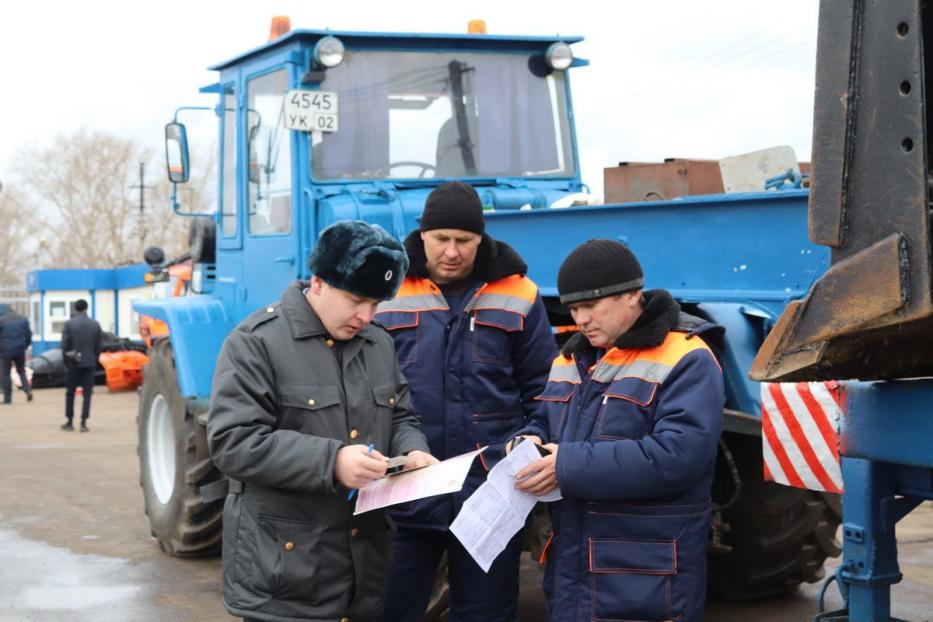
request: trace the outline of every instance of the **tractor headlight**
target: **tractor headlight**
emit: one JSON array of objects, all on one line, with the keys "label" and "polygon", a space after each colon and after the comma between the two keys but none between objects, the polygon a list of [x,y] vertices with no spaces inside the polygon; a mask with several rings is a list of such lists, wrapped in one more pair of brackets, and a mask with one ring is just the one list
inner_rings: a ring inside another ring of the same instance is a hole
[{"label": "tractor headlight", "polygon": [[555,42],[548,47],[545,53],[545,59],[549,67],[554,70],[561,71],[568,69],[571,65],[573,61],[573,53],[569,45],[564,42]]},{"label": "tractor headlight", "polygon": [[345,48],[342,42],[338,38],[331,36],[325,36],[317,42],[314,48],[314,58],[316,63],[322,67],[327,68],[332,68],[340,64],[344,58],[345,52]]}]

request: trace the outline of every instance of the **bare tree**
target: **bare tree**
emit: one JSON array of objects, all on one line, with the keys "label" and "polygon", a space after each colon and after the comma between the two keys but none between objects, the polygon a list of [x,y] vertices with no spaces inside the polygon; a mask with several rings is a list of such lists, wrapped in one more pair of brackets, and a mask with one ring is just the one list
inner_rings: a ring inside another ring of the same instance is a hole
[{"label": "bare tree", "polygon": [[138,159],[137,150],[131,142],[100,132],[89,132],[82,129],[71,135],[59,135],[50,148],[27,148],[20,154],[18,172],[23,181],[55,214],[54,224],[50,229],[52,262],[56,265],[79,267],[109,267],[128,261],[133,250],[132,223],[127,191],[129,167]]},{"label": "bare tree", "polygon": [[32,260],[37,249],[38,241],[33,237],[38,228],[35,206],[31,204],[27,197],[19,188],[8,183],[0,192],[0,285],[17,286],[25,282],[25,272],[34,267]]},{"label": "bare tree", "polygon": [[[141,148],[131,141],[100,131],[81,129],[69,135],[59,135],[51,147],[24,149],[18,157],[17,178],[54,214],[53,225],[48,231],[50,264],[63,267],[110,267],[142,261],[144,246],[155,244],[163,245],[168,255],[181,253],[187,245],[186,233],[189,222],[173,213],[170,207],[171,186],[167,181],[160,181],[152,151]],[[210,199],[200,194],[201,190],[211,190],[211,169],[205,169],[192,176],[192,182],[186,190],[186,200],[198,209],[209,209]],[[147,181],[146,210],[140,215],[138,195],[138,166],[141,161],[154,163],[148,168],[154,175]]]}]

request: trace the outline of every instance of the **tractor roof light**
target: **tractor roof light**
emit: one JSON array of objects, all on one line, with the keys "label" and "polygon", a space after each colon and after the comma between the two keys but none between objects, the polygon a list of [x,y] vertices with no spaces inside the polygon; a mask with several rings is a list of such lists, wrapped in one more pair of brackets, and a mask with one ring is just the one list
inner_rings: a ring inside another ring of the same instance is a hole
[{"label": "tractor roof light", "polygon": [[469,20],[467,30],[468,34],[487,34],[487,29],[486,25],[485,20],[481,19],[475,19],[473,20]]},{"label": "tractor roof light", "polygon": [[289,16],[273,16],[271,21],[270,30],[268,41],[274,40],[290,32],[291,31],[290,20]]},{"label": "tractor roof light", "polygon": [[549,67],[554,70],[561,71],[568,69],[571,65],[573,61],[573,53],[569,45],[564,42],[555,42],[549,46],[545,52],[545,59]]},{"label": "tractor roof light", "polygon": [[315,63],[319,66],[325,68],[332,68],[337,66],[343,61],[345,54],[345,46],[338,38],[328,35],[319,40],[315,45],[313,54]]}]

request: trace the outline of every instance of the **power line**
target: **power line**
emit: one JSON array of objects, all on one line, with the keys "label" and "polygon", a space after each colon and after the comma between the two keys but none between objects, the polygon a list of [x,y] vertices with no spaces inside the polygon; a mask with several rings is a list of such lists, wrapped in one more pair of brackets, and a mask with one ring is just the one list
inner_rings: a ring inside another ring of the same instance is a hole
[{"label": "power line", "polygon": [[145,239],[147,234],[144,217],[145,201],[145,189],[154,189],[154,186],[145,184],[145,162],[139,161],[139,184],[129,186],[130,189],[139,189],[138,235],[140,240],[140,249],[145,249]]}]

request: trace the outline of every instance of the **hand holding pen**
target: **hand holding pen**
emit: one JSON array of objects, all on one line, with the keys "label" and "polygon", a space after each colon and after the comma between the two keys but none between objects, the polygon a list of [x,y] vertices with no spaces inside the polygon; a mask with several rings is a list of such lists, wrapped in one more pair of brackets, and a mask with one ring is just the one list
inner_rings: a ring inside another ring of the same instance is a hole
[{"label": "hand holding pen", "polygon": [[[370,443],[368,446],[359,444],[345,446],[338,451],[335,467],[335,477],[339,483],[350,489],[357,489],[376,479],[385,475],[389,460],[384,456]],[[352,499],[352,490],[348,499]]]},{"label": "hand holding pen", "polygon": [[[353,498],[357,492],[358,488],[352,488],[349,492],[347,498],[348,501],[352,501]],[[371,455],[373,450],[373,443],[369,443],[367,451],[367,455]]]}]

